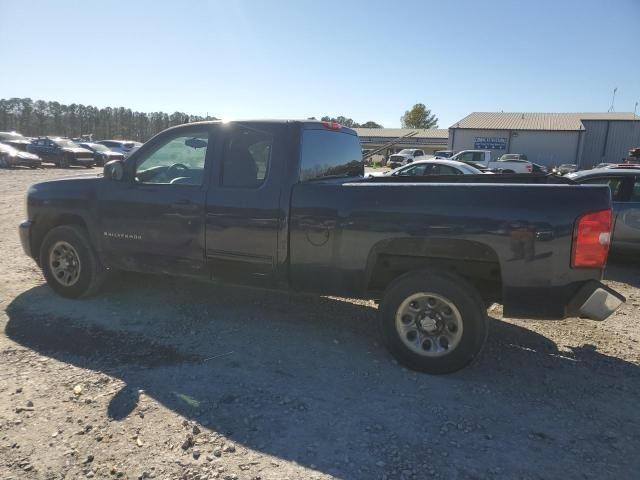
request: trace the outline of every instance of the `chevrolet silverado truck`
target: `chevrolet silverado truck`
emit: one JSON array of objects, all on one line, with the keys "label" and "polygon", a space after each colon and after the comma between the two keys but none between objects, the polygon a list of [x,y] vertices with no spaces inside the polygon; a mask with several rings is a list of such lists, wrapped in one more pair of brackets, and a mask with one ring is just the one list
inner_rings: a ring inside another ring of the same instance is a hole
[{"label": "chevrolet silverado truck", "polygon": [[24,251],[38,263],[50,288],[64,297],[83,297],[96,292],[111,269],[190,276],[235,284],[316,294],[369,299],[379,302],[381,335],[393,356],[410,368],[434,374],[451,372],[466,366],[479,353],[487,334],[487,307],[494,302],[501,302],[506,317],[563,319],[574,315],[603,321],[626,300],[600,282],[607,258],[611,225],[611,200],[608,186],[567,184],[572,181],[554,176],[556,184],[544,182],[541,176],[510,181],[511,176],[469,175],[365,178],[358,134],[333,122],[301,121],[248,121],[223,123],[207,122],[175,126],[155,136],[127,159],[107,162],[102,174],[58,179],[32,185],[27,194],[27,219],[18,227]]}]

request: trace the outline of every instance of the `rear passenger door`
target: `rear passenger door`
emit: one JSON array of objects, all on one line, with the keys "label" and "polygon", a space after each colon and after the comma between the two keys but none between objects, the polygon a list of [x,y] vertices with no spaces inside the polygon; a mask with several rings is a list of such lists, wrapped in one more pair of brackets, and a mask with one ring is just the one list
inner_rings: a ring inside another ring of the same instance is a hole
[{"label": "rear passenger door", "polygon": [[280,197],[283,184],[282,176],[283,152],[276,140],[283,125],[271,123],[251,123],[243,124],[229,124],[221,128],[221,144],[206,201],[206,259],[213,278],[242,284],[273,287],[278,263],[285,260],[278,258],[278,240],[286,241],[286,234],[280,230],[285,227],[284,215],[280,207]]}]

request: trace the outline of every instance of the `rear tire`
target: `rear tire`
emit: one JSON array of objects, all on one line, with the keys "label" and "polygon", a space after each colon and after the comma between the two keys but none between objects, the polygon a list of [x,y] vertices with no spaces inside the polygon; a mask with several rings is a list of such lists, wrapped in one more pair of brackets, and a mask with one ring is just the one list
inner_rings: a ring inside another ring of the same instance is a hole
[{"label": "rear tire", "polygon": [[487,334],[487,316],[484,302],[476,289],[463,279],[453,275],[429,271],[407,273],[395,280],[387,289],[380,305],[380,321],[382,338],[392,355],[401,363],[410,369],[431,374],[444,374],[454,372],[468,365],[480,352],[485,342]]},{"label": "rear tire", "polygon": [[512,174],[516,173],[512,170],[506,169],[508,170],[502,170],[502,173],[505,174]]},{"label": "rear tire", "polygon": [[70,298],[76,298],[90,296],[97,292],[102,285],[106,277],[106,271],[99,259],[89,240],[88,234],[84,228],[73,225],[64,225],[55,228],[48,232],[42,243],[40,253],[40,265],[48,285],[59,295]]}]

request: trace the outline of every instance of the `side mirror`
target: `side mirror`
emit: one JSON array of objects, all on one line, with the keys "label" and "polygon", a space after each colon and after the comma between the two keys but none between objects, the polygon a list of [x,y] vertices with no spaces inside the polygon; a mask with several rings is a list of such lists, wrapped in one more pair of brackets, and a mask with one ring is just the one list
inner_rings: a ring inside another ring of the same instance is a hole
[{"label": "side mirror", "polygon": [[124,174],[124,164],[122,160],[113,160],[108,162],[104,165],[103,174],[105,179],[119,181],[123,180]]}]

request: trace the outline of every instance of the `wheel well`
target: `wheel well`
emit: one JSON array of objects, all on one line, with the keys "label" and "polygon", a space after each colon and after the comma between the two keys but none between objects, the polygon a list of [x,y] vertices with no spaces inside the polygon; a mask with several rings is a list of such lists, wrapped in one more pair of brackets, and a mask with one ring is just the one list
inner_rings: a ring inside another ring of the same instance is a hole
[{"label": "wheel well", "polygon": [[36,228],[32,237],[32,252],[36,259],[39,260],[39,254],[42,243],[47,233],[54,228],[64,225],[77,225],[86,228],[87,226],[83,218],[78,215],[65,213],[46,218],[43,222],[39,220],[35,222]]},{"label": "wheel well", "polygon": [[485,301],[492,302],[501,300],[502,294],[502,282],[500,266],[497,257],[486,259],[468,259],[390,254],[379,254],[369,277],[368,290],[378,299],[390,283],[396,278],[410,271],[425,270],[437,270],[455,274],[467,280],[476,288]]}]

